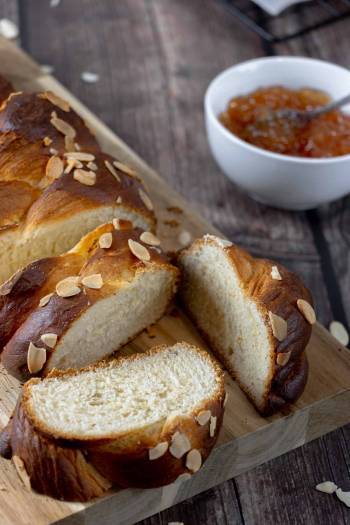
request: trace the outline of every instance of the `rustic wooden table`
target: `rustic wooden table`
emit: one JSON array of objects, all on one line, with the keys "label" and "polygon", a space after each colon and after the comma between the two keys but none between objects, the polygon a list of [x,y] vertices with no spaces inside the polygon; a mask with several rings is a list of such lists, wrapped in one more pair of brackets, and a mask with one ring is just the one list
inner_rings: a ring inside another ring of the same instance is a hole
[{"label": "rustic wooden table", "polygon": [[[333,318],[349,324],[350,254],[349,250],[350,200],[344,199],[320,209],[304,213],[288,213],[262,206],[249,199],[221,174],[210,155],[205,135],[203,119],[203,95],[210,80],[221,70],[237,62],[268,54],[310,55],[350,66],[349,41],[350,19],[284,45],[268,46],[227,14],[217,0],[64,0],[56,7],[50,7],[50,0],[0,0],[0,18],[7,17],[19,24],[21,45],[41,63],[54,65],[56,76],[168,181],[190,200],[196,208],[231,239],[258,255],[273,257],[302,275],[314,294],[319,320],[327,325]],[[350,490],[350,425],[324,437],[145,521],[143,525],[167,524],[172,521],[182,521],[185,525],[286,524],[350,524],[350,511],[334,497],[316,492],[313,487],[322,480],[333,480],[344,489]],[[100,81],[95,84],[82,83],[79,75],[84,69],[100,74]],[[295,28],[300,21],[295,17],[288,22]]]}]

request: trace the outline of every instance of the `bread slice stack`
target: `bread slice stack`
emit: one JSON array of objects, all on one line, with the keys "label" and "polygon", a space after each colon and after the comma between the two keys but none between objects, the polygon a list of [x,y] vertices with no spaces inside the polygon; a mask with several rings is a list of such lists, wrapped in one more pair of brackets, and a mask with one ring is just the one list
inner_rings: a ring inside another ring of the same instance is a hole
[{"label": "bread slice stack", "polygon": [[147,352],[98,364],[77,371],[53,372],[45,379],[32,379],[25,384],[13,418],[2,437],[1,454],[12,458],[19,473],[26,484],[38,492],[62,499],[83,501],[99,496],[113,484],[122,487],[154,487],[188,479],[199,470],[216,441],[222,422],[225,393],[222,371],[208,354],[184,343],[178,343],[171,347],[159,347]]},{"label": "bread slice stack", "polygon": [[154,234],[133,228],[130,222],[115,219],[114,224],[102,225],[88,234],[70,251],[60,256],[38,260],[28,265],[0,287],[0,340],[3,351],[1,357],[2,364],[13,375],[23,381],[34,374],[46,374],[53,369],[79,368],[104,358],[118,349],[163,315],[176,290],[179,270],[169,263],[158,246],[160,242]]},{"label": "bread slice stack", "polygon": [[308,369],[306,356],[304,351],[311,334],[311,326],[315,321],[311,295],[298,278],[281,266],[264,259],[256,259],[230,242],[211,235],[206,235],[180,254],[179,263],[182,274],[180,293],[183,304],[199,329],[204,335],[216,355],[230,372],[261,413],[269,414],[298,399],[306,384]]},{"label": "bread slice stack", "polygon": [[[131,220],[136,227],[153,231],[155,224],[153,205],[142,182],[131,168],[101,151],[93,135],[80,117],[73,111],[68,103],[50,91],[37,94],[23,93],[12,93],[0,107],[0,283],[7,279],[18,269],[39,258],[58,255],[70,249],[87,233],[96,227],[117,218]],[[4,85],[4,95],[10,86]]]}]

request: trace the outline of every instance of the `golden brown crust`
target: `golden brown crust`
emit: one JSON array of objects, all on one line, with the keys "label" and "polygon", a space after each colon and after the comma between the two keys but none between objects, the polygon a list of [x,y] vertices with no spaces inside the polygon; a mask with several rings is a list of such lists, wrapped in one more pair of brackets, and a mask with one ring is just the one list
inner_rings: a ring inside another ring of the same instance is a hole
[{"label": "golden brown crust", "polygon": [[[312,328],[300,311],[297,306],[297,299],[304,299],[312,305],[313,301],[310,293],[297,276],[282,266],[267,259],[257,259],[241,248],[235,245],[222,247],[234,269],[239,274],[241,287],[245,295],[255,302],[263,317],[268,328],[272,350],[271,357],[273,365],[268,389],[266,390],[265,399],[263,406],[257,407],[262,414],[268,415],[297,400],[302,393],[306,384],[308,372],[307,358],[304,352],[310,338]],[[287,321],[287,336],[280,342],[273,334],[269,317],[269,311]],[[181,257],[194,251],[205,243],[216,243],[212,236],[207,236],[197,240],[188,248],[182,251],[179,258],[181,268]],[[218,349],[212,348],[231,374],[235,375],[230,362]],[[277,364],[277,355],[290,352],[290,356],[286,365],[281,366]],[[282,280],[272,278],[271,271],[273,266],[277,266]],[[205,333],[198,327],[206,339],[210,340],[210,335]],[[250,396],[249,391],[240,383],[241,388]]]},{"label": "golden brown crust", "polygon": [[[217,391],[213,397],[205,401],[192,412],[184,416],[168,417],[165,421],[145,429],[103,438],[71,439],[68,434],[54,437],[34,416],[30,403],[30,388],[41,379],[32,379],[25,385],[11,424],[4,430],[5,434],[2,438],[4,445],[0,449],[6,456],[17,455],[23,460],[33,488],[39,492],[58,498],[83,501],[99,495],[99,491],[110,483],[122,487],[150,488],[174,482],[181,474],[192,474],[186,466],[186,453],[180,458],[174,457],[168,449],[159,459],[150,460],[148,451],[158,444],[166,441],[170,444],[175,432],[184,433],[190,441],[191,448],[199,451],[204,463],[216,441],[222,424],[224,409],[224,376],[220,367],[208,354],[197,348],[182,343],[191,351],[195,351],[212,364],[217,378]],[[126,360],[143,359],[147,356],[165,350],[165,345],[151,349],[144,353],[92,365],[81,370],[53,371],[48,378],[77,375],[86,370],[91,370],[116,364]],[[216,418],[213,432],[210,431],[210,421],[201,426],[195,418],[202,410],[210,410],[212,417]],[[85,474],[89,467],[98,477],[98,482],[91,484],[90,475]]]},{"label": "golden brown crust", "polygon": [[[48,333],[58,334],[58,342],[76,319],[94,303],[114,293],[143,272],[164,269],[174,274],[174,286],[178,278],[178,270],[167,262],[166,257],[155,248],[145,244],[139,239],[143,230],[131,228],[132,224],[125,221],[120,226],[125,229],[115,230],[112,224],[102,225],[83,238],[73,250],[61,256],[39,260],[30,264],[11,279],[0,287],[0,342],[4,348],[1,358],[2,363],[9,373],[22,380],[26,380],[31,376],[27,366],[27,355],[30,342],[39,347],[46,347],[49,355],[46,366],[54,352],[41,341],[41,335]],[[67,277],[78,276],[80,280],[91,274],[101,274],[103,282],[101,290],[82,286],[82,292],[72,297],[60,297],[55,292],[56,284]],[[151,260],[145,264],[131,253],[128,244],[130,238],[147,247]],[[100,248],[98,242],[101,235],[110,232],[112,235],[112,246],[107,249]],[[39,305],[40,299],[51,293],[55,293],[44,307]]]}]

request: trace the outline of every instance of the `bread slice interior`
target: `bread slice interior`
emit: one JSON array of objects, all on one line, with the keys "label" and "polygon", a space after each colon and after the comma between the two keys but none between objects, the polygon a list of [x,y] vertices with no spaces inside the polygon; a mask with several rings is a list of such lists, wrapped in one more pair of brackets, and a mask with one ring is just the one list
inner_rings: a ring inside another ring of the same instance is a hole
[{"label": "bread slice interior", "polygon": [[134,279],[126,283],[112,294],[101,299],[91,306],[75,320],[60,340],[55,348],[47,363],[45,372],[49,371],[54,368],[62,369],[82,367],[106,357],[125,344],[148,326],[157,321],[163,314],[173,294],[174,282],[174,273],[167,268],[147,269],[145,271],[137,273]]},{"label": "bread slice interior", "polygon": [[100,363],[83,370],[62,372],[42,380],[33,380],[26,384],[26,404],[38,427],[55,436],[80,440],[98,438],[126,437],[126,433],[144,430],[164,422],[168,416],[188,415],[195,409],[204,405],[206,401],[220,394],[222,387],[221,371],[205,353],[185,343],[178,343],[171,347],[163,347],[129,357],[116,359],[106,363]]},{"label": "bread slice interior", "polygon": [[245,294],[242,288],[239,275],[229,256],[220,244],[213,240],[213,242],[205,243],[200,242],[183,253],[180,259],[180,265],[183,269],[183,284],[181,292],[186,307],[199,328],[206,336],[215,351],[247,394],[251,396],[258,407],[264,407],[267,389],[269,389],[273,372],[273,356],[269,334],[263,315],[259,310],[256,303]]}]

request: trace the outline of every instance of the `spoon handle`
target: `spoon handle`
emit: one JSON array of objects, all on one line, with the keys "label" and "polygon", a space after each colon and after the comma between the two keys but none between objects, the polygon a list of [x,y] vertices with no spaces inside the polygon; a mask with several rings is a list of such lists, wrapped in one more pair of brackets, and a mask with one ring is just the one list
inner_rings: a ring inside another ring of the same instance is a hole
[{"label": "spoon handle", "polygon": [[348,103],[350,103],[350,94],[347,94],[349,95],[343,97],[343,98],[336,100],[330,103],[325,106],[322,106],[316,109],[309,112],[310,119],[311,118],[312,118],[322,115],[340,107]]}]

